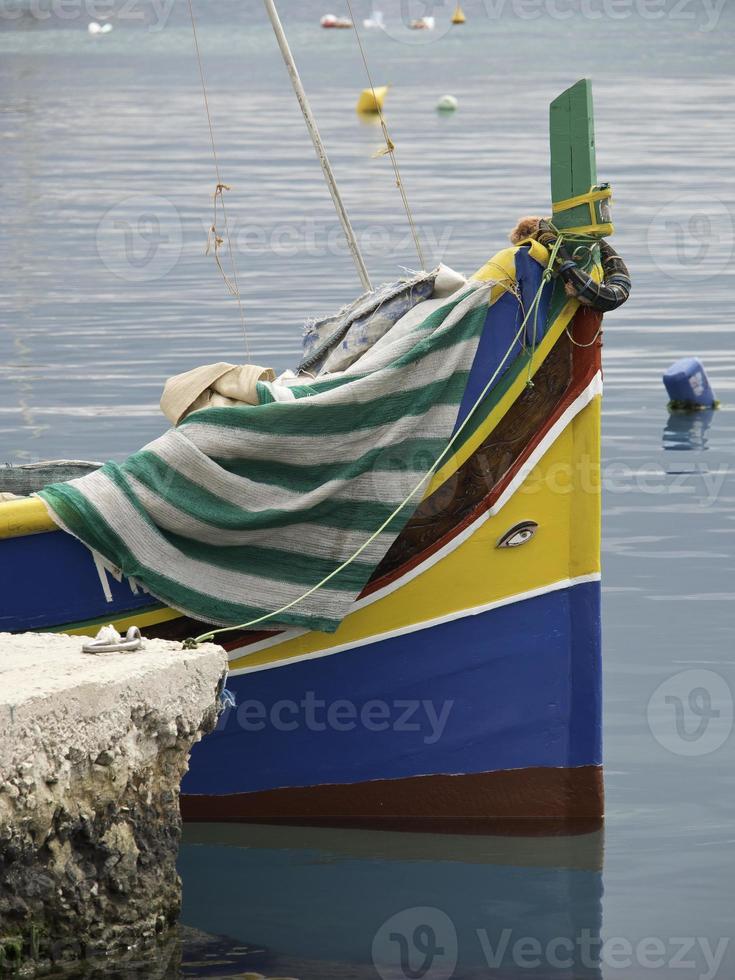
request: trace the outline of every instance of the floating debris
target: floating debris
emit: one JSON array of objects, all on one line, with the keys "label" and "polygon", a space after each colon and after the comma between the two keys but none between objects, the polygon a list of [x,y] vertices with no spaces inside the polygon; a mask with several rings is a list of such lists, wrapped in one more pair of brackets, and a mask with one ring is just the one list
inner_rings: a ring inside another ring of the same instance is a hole
[{"label": "floating debris", "polygon": [[663,373],[663,381],[670,399],[669,408],[673,410],[688,411],[696,411],[718,407],[718,402],[712,389],[701,361],[694,356],[677,360]]}]

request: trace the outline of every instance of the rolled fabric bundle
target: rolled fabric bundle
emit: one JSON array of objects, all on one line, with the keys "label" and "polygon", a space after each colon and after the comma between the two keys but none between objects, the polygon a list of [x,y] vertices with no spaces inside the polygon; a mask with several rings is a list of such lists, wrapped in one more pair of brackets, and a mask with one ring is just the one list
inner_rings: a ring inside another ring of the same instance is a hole
[{"label": "rolled fabric bundle", "polygon": [[255,365],[234,365],[224,361],[198,367],[173,377],[166,381],[160,403],[161,411],[172,424],[176,425],[191,412],[210,407],[220,407],[241,404],[256,405],[259,401],[256,388],[258,381],[275,381],[275,373],[273,369]]}]

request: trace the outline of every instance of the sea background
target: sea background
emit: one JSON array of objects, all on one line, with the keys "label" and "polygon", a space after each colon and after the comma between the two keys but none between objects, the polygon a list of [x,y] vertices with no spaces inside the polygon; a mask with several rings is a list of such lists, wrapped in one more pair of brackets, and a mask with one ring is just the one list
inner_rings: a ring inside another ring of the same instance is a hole
[{"label": "sea background", "polygon": [[[479,959],[478,927],[533,937],[573,936],[590,925],[610,941],[594,976],[729,977],[735,975],[734,667],[735,469],[734,221],[733,4],[655,0],[467,0],[465,26],[448,30],[449,3],[435,3],[436,32],[405,31],[401,6],[418,15],[422,5],[382,3],[389,31],[362,32],[375,83],[391,82],[386,114],[412,208],[430,257],[469,274],[500,247],[519,214],[548,212],[547,103],[583,75],[594,81],[599,175],[614,185],[615,245],[629,263],[635,288],[627,306],[606,318],[603,411],[605,746],[607,810],[602,874],[598,867],[602,839],[500,846],[418,836],[217,828],[189,834],[181,859],[187,925],[268,949],[252,968],[266,974],[303,960],[295,976],[411,976],[373,966],[372,937],[400,909],[437,908],[448,913],[461,939],[455,974],[440,957],[421,974],[429,978],[472,976]],[[122,459],[165,428],[156,404],[165,378],[204,362],[249,359],[281,369],[296,364],[304,321],[353,297],[360,289],[263,8],[259,0],[193,0],[204,68],[245,318],[247,351],[237,307],[206,248],[216,179],[186,3],[115,2],[111,33],[91,37],[86,24],[101,17],[89,0],[0,2],[0,464],[55,458]],[[367,84],[353,31],[321,31],[322,2],[282,0],[282,16],[340,185],[376,284],[418,264],[387,158],[374,156],[382,135],[353,112],[358,91]],[[660,375],[673,359],[692,354],[702,357],[722,405],[718,412],[670,419]],[[572,976],[559,968],[529,969],[515,961],[493,976]],[[440,116],[434,105],[447,92],[459,99],[458,112]],[[217,975],[210,966],[188,966],[187,976]],[[703,938],[723,959],[708,968]],[[368,4],[353,0],[357,17],[368,16]],[[674,957],[680,936],[692,946]]]}]

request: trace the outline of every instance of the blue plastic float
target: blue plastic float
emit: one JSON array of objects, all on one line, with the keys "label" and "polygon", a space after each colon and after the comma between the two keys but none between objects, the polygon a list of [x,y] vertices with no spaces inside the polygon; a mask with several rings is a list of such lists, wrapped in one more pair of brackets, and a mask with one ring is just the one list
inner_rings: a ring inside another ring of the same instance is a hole
[{"label": "blue plastic float", "polygon": [[691,410],[711,409],[717,407],[717,401],[706,374],[704,367],[699,359],[695,357],[688,357],[677,360],[663,373],[663,381],[669,396],[670,402],[669,407],[674,409]]}]

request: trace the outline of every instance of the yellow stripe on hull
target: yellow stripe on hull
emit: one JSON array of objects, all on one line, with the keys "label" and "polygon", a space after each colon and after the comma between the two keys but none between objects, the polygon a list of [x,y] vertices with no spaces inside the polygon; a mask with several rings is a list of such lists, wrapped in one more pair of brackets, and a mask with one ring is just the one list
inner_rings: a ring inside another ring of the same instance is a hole
[{"label": "yellow stripe on hull", "polygon": [[39,498],[31,497],[7,501],[0,503],[0,539],[17,537],[57,530],[56,526],[49,516],[45,506]]},{"label": "yellow stripe on hull", "polygon": [[[307,632],[231,662],[232,669],[270,665],[359,642],[371,637],[506,599],[574,577],[600,572],[600,501],[599,458],[601,400],[598,394],[566,427],[500,512],[487,520],[457,548],[398,589],[348,615],[334,634]],[[504,531],[523,520],[535,520],[540,526],[533,541],[514,549],[495,549]]]}]

